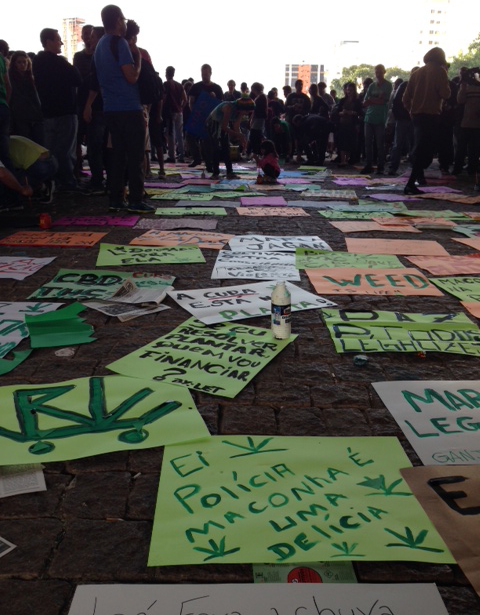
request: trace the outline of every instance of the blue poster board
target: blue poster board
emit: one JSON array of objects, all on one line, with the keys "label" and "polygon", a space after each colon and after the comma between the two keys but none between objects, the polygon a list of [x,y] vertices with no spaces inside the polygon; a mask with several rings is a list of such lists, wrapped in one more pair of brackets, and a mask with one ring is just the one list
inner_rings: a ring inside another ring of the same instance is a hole
[{"label": "blue poster board", "polygon": [[204,91],[196,99],[193,109],[185,126],[185,130],[197,137],[204,139],[208,137],[208,133],[206,129],[205,122],[212,110],[219,105],[222,101]]}]

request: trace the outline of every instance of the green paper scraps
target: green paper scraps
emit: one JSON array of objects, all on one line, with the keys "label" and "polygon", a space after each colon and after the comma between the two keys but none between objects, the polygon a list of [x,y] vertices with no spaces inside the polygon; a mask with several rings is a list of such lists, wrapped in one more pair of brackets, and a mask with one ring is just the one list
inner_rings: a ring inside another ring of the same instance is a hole
[{"label": "green paper scraps", "polygon": [[286,340],[274,339],[270,330],[249,326],[230,323],[219,323],[213,326],[206,325],[192,317],[166,335],[108,365],[109,370],[131,377],[150,378],[158,382],[162,381],[183,385],[195,390],[216,395],[233,398],[246,386],[251,379],[292,341],[298,336],[294,335]]},{"label": "green paper scraps", "polygon": [[168,446],[164,454],[148,566],[166,565],[252,563],[276,563],[320,561],[415,561],[450,563],[455,560],[401,476],[399,469],[412,466],[396,437],[298,437],[234,436],[215,436],[201,444]]},{"label": "green paper scraps", "polygon": [[101,270],[73,270],[61,269],[50,282],[36,290],[30,297],[76,299],[80,300],[91,299],[106,299],[119,289],[126,279],[133,277],[137,286],[141,288],[150,288],[159,287],[168,288],[176,280],[174,276],[156,274],[152,272],[124,272]]},{"label": "green paper scraps", "polygon": [[375,201],[374,203],[368,199],[359,199],[358,206],[353,206],[362,211],[387,211],[393,213],[401,213],[401,215],[405,215],[401,212],[409,211],[406,206],[403,202],[391,202]]},{"label": "green paper scraps", "polygon": [[296,260],[295,265],[297,269],[320,268],[356,267],[361,268],[402,268],[404,267],[396,255],[371,255],[341,252],[324,251],[319,249],[301,248],[296,248]]},{"label": "green paper scraps", "polygon": [[142,264],[162,264],[185,263],[206,263],[205,259],[198,246],[190,245],[168,246],[163,247],[151,246],[139,246],[107,244],[101,243],[96,266],[116,266]]},{"label": "green paper scraps", "polygon": [[392,217],[394,216],[391,213],[383,211],[379,213],[372,212],[358,211],[359,212],[351,211],[329,210],[317,210],[320,215],[326,218],[331,219],[363,220],[371,220],[373,216]]},{"label": "green paper scraps", "polygon": [[167,216],[202,215],[217,215],[226,216],[227,212],[225,208],[217,207],[186,207],[164,208],[157,208],[155,212],[156,215]]},{"label": "green paper scraps", "polygon": [[116,376],[83,378],[53,384],[31,385],[19,385],[0,387],[0,403],[3,411],[0,420],[0,465],[7,465],[70,460],[104,453],[134,449],[144,449],[172,443],[191,441],[210,437],[209,433],[187,389],[172,385]]},{"label": "green paper scraps", "polygon": [[299,166],[297,170],[300,171],[304,170],[307,171],[325,171],[327,170],[325,166],[319,166],[305,165],[301,165],[303,166]]},{"label": "green paper scraps", "polygon": [[14,358],[10,360],[6,359],[0,359],[0,376],[7,374],[14,370],[17,366],[24,362],[30,355],[32,351],[31,349],[23,351],[13,351]]},{"label": "green paper scraps", "polygon": [[86,323],[84,319],[77,317],[79,313],[86,309],[81,303],[74,303],[57,311],[35,316],[26,316],[25,321],[29,332],[31,348],[43,348],[74,345],[95,342],[96,338],[92,337],[94,330],[93,326]]},{"label": "green paper scraps", "polygon": [[464,276],[460,277],[447,277],[431,278],[430,281],[443,290],[463,301],[470,302],[480,302],[480,277],[468,276]]},{"label": "green paper scraps", "polygon": [[459,219],[460,220],[472,220],[468,216],[462,213],[456,212],[452,210],[442,210],[438,211],[426,210],[408,210],[401,214],[407,216],[421,217],[436,218],[441,218],[453,220]]},{"label": "green paper scraps", "polygon": [[322,313],[334,343],[337,352],[440,352],[480,356],[480,330],[464,313],[436,313],[432,314],[404,313],[384,311],[363,311],[323,309]]}]

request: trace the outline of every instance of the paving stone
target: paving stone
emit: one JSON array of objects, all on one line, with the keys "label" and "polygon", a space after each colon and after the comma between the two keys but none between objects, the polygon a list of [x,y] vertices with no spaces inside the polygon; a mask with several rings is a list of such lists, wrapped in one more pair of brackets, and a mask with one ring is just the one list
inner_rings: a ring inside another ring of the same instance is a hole
[{"label": "paving stone", "polygon": [[67,471],[72,473],[87,472],[100,472],[113,470],[120,471],[125,470],[127,467],[129,452],[127,451],[118,451],[120,452],[109,453],[88,457],[73,460],[66,463]]},{"label": "paving stone", "polygon": [[49,517],[53,516],[56,510],[68,484],[72,481],[73,476],[46,473],[45,478],[47,489],[46,491],[11,496],[0,500],[0,519],[13,519],[26,518]]},{"label": "paving stone", "polygon": [[245,434],[252,435],[257,434],[264,435],[275,435],[277,431],[274,409],[270,406],[266,405],[258,405],[249,407],[248,412],[242,411],[242,408],[236,404],[222,406],[223,410],[221,420],[221,433],[231,435],[241,435]]},{"label": "paving stone", "polygon": [[155,509],[155,505],[157,497],[159,478],[159,474],[142,474],[135,477],[133,481],[133,487],[128,497],[127,512],[127,519],[153,520]]},{"label": "paving stone", "polygon": [[52,580],[28,581],[9,579],[0,581],[1,608],[2,615],[61,615],[68,606],[73,595],[74,589],[68,582]]},{"label": "paving stone", "polygon": [[279,426],[279,434],[285,436],[289,436],[293,434],[296,436],[323,436],[327,432],[325,415],[327,411],[316,408],[304,408],[292,405],[281,405],[277,413],[277,419]]},{"label": "paving stone", "polygon": [[104,519],[123,518],[126,511],[126,501],[130,487],[131,475],[127,472],[104,472],[98,471],[77,474],[67,490],[62,505],[62,514],[66,517],[72,517],[88,519]]},{"label": "paving stone", "polygon": [[347,387],[334,384],[322,383],[311,388],[311,397],[313,404],[319,407],[357,407],[368,408],[369,404],[368,389],[366,384],[354,382]]}]

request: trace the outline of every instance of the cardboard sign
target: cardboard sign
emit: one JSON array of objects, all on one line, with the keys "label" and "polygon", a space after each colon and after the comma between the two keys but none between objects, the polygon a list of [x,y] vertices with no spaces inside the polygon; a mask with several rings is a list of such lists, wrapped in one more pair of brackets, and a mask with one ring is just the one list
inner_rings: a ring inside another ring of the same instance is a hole
[{"label": "cardboard sign", "polygon": [[448,253],[442,245],[435,241],[419,240],[371,239],[345,238],[348,252],[375,254],[373,253],[386,254],[411,255],[425,255],[448,256]]},{"label": "cardboard sign", "polygon": [[182,445],[165,447],[148,565],[177,565],[211,563],[269,563],[309,561],[377,560],[445,562],[453,558],[401,477],[399,469],[411,466],[398,440],[390,437],[288,437],[243,436],[214,436],[200,446]]},{"label": "cardboard sign", "polygon": [[167,334],[107,366],[112,371],[134,378],[149,378],[155,381],[182,385],[201,392],[232,398],[236,396],[253,378],[262,369],[290,343],[298,336],[292,335],[288,340],[276,340],[269,329],[223,322],[212,327],[204,324],[192,317]]},{"label": "cardboard sign", "polygon": [[228,251],[224,250],[219,252],[218,256],[211,275],[211,279],[234,279],[281,280],[300,281],[300,276],[295,264],[295,258],[292,253],[270,252],[255,253],[235,251]]},{"label": "cardboard sign", "polygon": [[459,233],[466,235],[468,237],[480,237],[480,225],[476,224],[468,225],[470,224],[457,224],[452,230]]},{"label": "cardboard sign", "polygon": [[480,302],[475,302],[461,301],[462,306],[469,311],[470,315],[471,313],[475,318],[480,319]]},{"label": "cardboard sign", "polygon": [[364,311],[323,309],[322,313],[332,338],[336,351],[340,353],[349,352],[363,353],[372,352],[440,352],[480,356],[480,329],[463,313],[424,314],[383,311]]},{"label": "cardboard sign", "polygon": [[215,97],[204,91],[203,90],[197,98],[196,98],[194,106],[185,125],[185,130],[191,134],[202,139],[208,139],[208,132],[206,128],[205,122],[212,110],[222,102]]},{"label": "cardboard sign", "polygon": [[431,191],[426,194],[418,195],[421,198],[443,200],[459,203],[463,204],[472,205],[480,204],[480,197],[468,197],[462,194],[442,193],[436,193]]},{"label": "cardboard sign", "polygon": [[393,255],[367,254],[358,254],[347,252],[339,252],[320,250],[305,248],[296,248],[296,259],[295,264],[298,269],[317,268],[321,268],[356,267],[366,269],[393,269],[404,268],[397,256]]},{"label": "cardboard sign", "polygon": [[354,190],[333,190],[313,189],[313,187],[308,187],[310,188],[301,193],[303,197],[307,197],[312,196],[318,199],[331,200],[336,200],[334,201],[343,200],[358,200],[357,195]]},{"label": "cardboard sign", "polygon": [[317,293],[327,294],[368,295],[433,296],[442,296],[441,292],[431,284],[427,278],[416,269],[369,269],[347,268],[335,268],[317,269],[304,269]]},{"label": "cardboard sign", "polygon": [[229,614],[236,615],[240,613],[268,614],[299,613],[319,613],[323,615],[342,613],[373,615],[411,615],[413,608],[423,615],[448,615],[435,584],[353,584],[343,583],[339,586],[330,584],[308,584],[294,583],[289,585],[243,584],[219,584],[191,585],[183,584],[81,585],[76,588],[69,615],[108,615],[119,613],[132,614],[149,613],[150,607],[152,615],[160,613],[173,613],[182,615]]},{"label": "cardboard sign", "polygon": [[174,216],[195,215],[200,215],[204,216],[209,215],[216,215],[225,216],[228,214],[224,208],[216,207],[177,207],[175,208],[158,208],[155,212],[156,215]]},{"label": "cardboard sign", "polygon": [[207,203],[192,199],[190,200],[180,200],[174,205],[177,207],[200,207],[206,209],[216,208],[220,207],[227,208],[235,208],[239,206],[239,201],[229,201],[224,199],[218,200],[213,199]]},{"label": "cardboard sign", "polygon": [[424,210],[416,209],[418,210],[411,209],[404,212],[401,216],[406,216],[420,218],[428,218],[456,220],[458,219],[463,220],[463,219],[467,220],[468,218],[465,214],[451,210],[446,209],[440,211]]},{"label": "cardboard sign", "polygon": [[405,233],[420,233],[420,231],[412,226],[404,225],[389,225],[387,226],[379,224],[373,221],[347,221],[343,222],[330,222],[331,225],[344,233],[357,232],[370,232],[375,231]]},{"label": "cardboard sign", "polygon": [[424,465],[449,465],[480,464],[480,450],[478,434],[478,410],[480,406],[480,379],[469,381],[396,381],[372,383],[374,388],[389,411],[395,419]]},{"label": "cardboard sign", "polygon": [[96,266],[122,266],[140,264],[194,263],[206,262],[201,252],[197,246],[181,245],[177,246],[155,247],[106,244],[101,243],[99,253],[97,260]]},{"label": "cardboard sign", "polygon": [[185,228],[189,228],[205,230],[215,230],[218,224],[216,220],[202,220],[190,218],[185,218],[169,220],[164,220],[148,219],[144,218],[135,225],[135,229],[150,230],[148,229],[169,230]]},{"label": "cardboard sign", "polygon": [[308,217],[309,215],[303,208],[280,207],[240,207],[236,209],[239,215],[250,216],[264,216],[287,217]]},{"label": "cardboard sign", "polygon": [[477,274],[480,274],[480,262],[468,256],[441,256],[437,257],[421,256],[406,257],[407,259],[415,265],[435,275]]},{"label": "cardboard sign", "polygon": [[139,220],[140,216],[136,215],[124,216],[111,216],[107,215],[105,216],[65,216],[53,222],[52,226],[66,226],[70,225],[79,226],[134,226]]},{"label": "cardboard sign", "polygon": [[7,465],[40,462],[62,461],[122,450],[151,448],[165,444],[210,437],[187,388],[133,378],[113,376],[102,376],[72,380],[53,384],[31,385],[27,384],[0,387],[0,398],[2,406],[2,415],[0,419],[0,465]]},{"label": "cardboard sign", "polygon": [[57,257],[39,258],[20,257],[4,256],[0,256],[0,279],[8,279],[23,280],[27,277],[35,273],[45,266],[52,262]]},{"label": "cardboard sign", "polygon": [[480,595],[480,570],[478,566],[480,555],[480,469],[478,465],[472,466],[466,465],[461,467],[450,468],[446,467],[420,467],[403,469],[401,472],[420,503],[451,551],[456,560],[477,593]]},{"label": "cardboard sign", "polygon": [[35,246],[76,247],[92,247],[108,233],[84,232],[60,232],[38,231],[20,231],[1,240],[0,245],[23,246]]},{"label": "cardboard sign", "polygon": [[252,235],[239,235],[234,237],[228,242],[232,251],[264,252],[269,251],[281,251],[294,252],[297,247],[331,250],[330,246],[318,236],[274,236]]},{"label": "cardboard sign", "polygon": [[241,206],[274,206],[278,207],[287,206],[286,200],[282,197],[247,197],[243,196],[240,200]]},{"label": "cardboard sign", "polygon": [[411,217],[403,216],[387,217],[385,216],[379,217],[374,216],[372,220],[384,226],[397,225],[414,225],[418,227],[421,227],[425,225],[434,225],[439,228],[443,226],[449,229],[456,230],[456,223],[452,220],[447,220],[446,218],[428,217]]},{"label": "cardboard sign", "polygon": [[204,248],[221,250],[228,241],[234,237],[234,235],[211,232],[206,232],[184,231],[179,230],[165,231],[153,229],[132,240],[129,245],[158,246],[168,246],[193,245]]},{"label": "cardboard sign", "polygon": [[0,358],[3,358],[9,351],[14,349],[23,339],[28,337],[28,329],[25,323],[26,315],[42,314],[56,310],[62,306],[62,303],[22,302],[0,302]]},{"label": "cardboard sign", "polygon": [[61,269],[50,282],[44,285],[32,293],[28,298],[56,298],[73,299],[81,301],[88,299],[107,299],[120,288],[126,279],[133,278],[138,286],[143,288],[172,285],[176,277],[172,276],[159,274],[152,272],[123,272],[103,270],[75,270]]},{"label": "cardboard sign", "polygon": [[444,278],[432,278],[431,281],[437,286],[452,295],[466,302],[480,302],[480,277],[448,277]]},{"label": "cardboard sign", "polygon": [[[361,211],[357,212],[348,211],[332,210],[323,210],[318,212],[322,217],[330,219],[360,220],[372,220],[376,212],[365,212]],[[393,221],[395,219],[392,214],[386,212],[382,212],[382,216],[391,216]]]},{"label": "cardboard sign", "polygon": [[466,245],[480,251],[480,237],[473,237],[475,238],[459,239],[454,239],[452,240],[465,245]]},{"label": "cardboard sign", "polygon": [[[271,296],[276,282],[260,282],[238,286],[227,286],[202,289],[183,290],[177,291],[168,289],[167,294],[182,307],[202,322],[206,324],[211,324],[261,316],[271,316]],[[292,307],[292,312],[310,309],[329,307],[336,304],[287,282],[286,285],[291,295]]]}]

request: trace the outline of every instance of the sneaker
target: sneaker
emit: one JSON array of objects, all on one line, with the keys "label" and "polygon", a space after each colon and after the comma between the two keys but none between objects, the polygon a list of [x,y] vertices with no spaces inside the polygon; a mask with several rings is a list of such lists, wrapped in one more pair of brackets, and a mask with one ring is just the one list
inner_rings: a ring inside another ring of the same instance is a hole
[{"label": "sneaker", "polygon": [[109,205],[109,210],[118,212],[121,211],[125,211],[127,210],[127,206],[126,202],[114,203],[112,201]]},{"label": "sneaker", "polygon": [[44,188],[42,191],[39,202],[42,204],[48,204],[52,203],[53,199],[53,195],[55,190],[55,180],[47,180],[44,184]]},{"label": "sneaker", "polygon": [[368,165],[364,167],[360,172],[361,175],[368,175],[372,173],[374,169],[373,168],[373,167]]},{"label": "sneaker", "polygon": [[418,189],[415,185],[411,185],[407,184],[404,189],[404,194],[407,195],[419,195],[424,193]]},{"label": "sneaker", "polygon": [[200,165],[202,161],[200,160],[194,160],[187,166],[190,168],[192,168]]},{"label": "sneaker", "polygon": [[155,206],[149,204],[144,201],[143,201],[139,203],[131,203],[127,205],[127,211],[131,213],[151,213],[155,211]]},{"label": "sneaker", "polygon": [[226,177],[229,180],[233,180],[240,179],[240,176],[237,174],[233,172],[227,174]]}]

